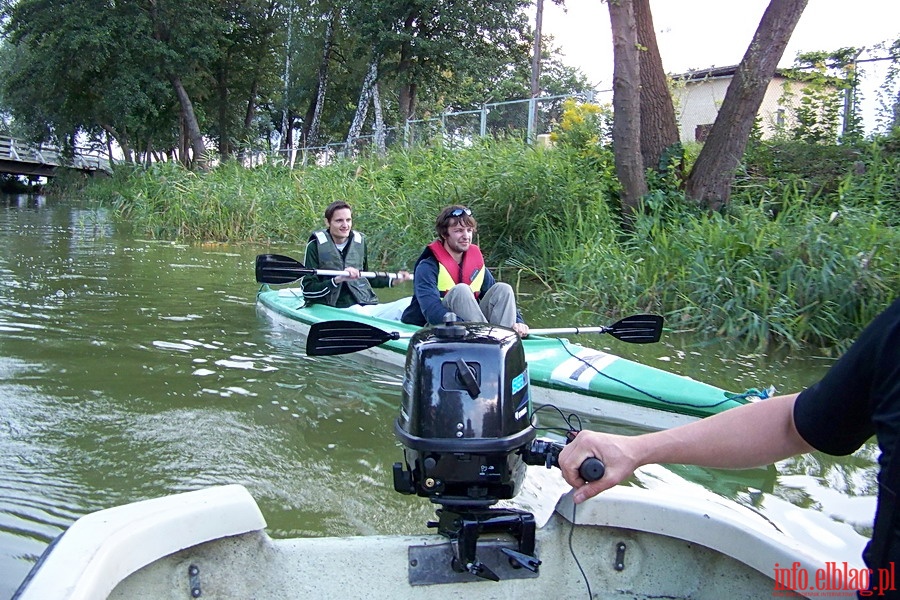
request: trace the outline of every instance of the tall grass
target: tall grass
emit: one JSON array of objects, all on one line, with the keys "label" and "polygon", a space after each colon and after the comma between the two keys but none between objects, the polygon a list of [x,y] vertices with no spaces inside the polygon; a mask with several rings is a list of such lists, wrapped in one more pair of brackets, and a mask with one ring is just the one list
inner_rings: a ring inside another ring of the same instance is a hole
[{"label": "tall grass", "polygon": [[346,199],[354,208],[354,226],[368,235],[372,268],[411,268],[425,244],[434,238],[434,219],[443,206],[456,202],[471,206],[479,222],[479,241],[490,266],[536,279],[569,303],[611,316],[649,309],[667,314],[669,326],[732,338],[754,346],[812,344],[840,349],[900,292],[898,213],[900,159],[876,144],[858,154],[860,164],[848,164],[843,175],[829,162],[829,185],[809,184],[802,174],[748,165],[736,186],[729,213],[708,215],[684,200],[683,195],[663,180],[657,180],[630,232],[621,229],[614,164],[608,149],[540,148],[513,141],[484,141],[465,149],[418,148],[292,171],[275,165],[246,169],[231,163],[199,175],[172,165],[159,165],[148,171],[120,172],[107,182],[94,184],[89,193],[111,204],[144,235],[181,239],[294,243],[301,247],[312,230],[322,226],[322,211],[331,200]]},{"label": "tall grass", "polygon": [[640,281],[650,281],[656,276],[655,286],[645,289],[648,299],[669,310],[673,321],[680,326],[747,341],[759,347],[773,341],[794,346],[808,344],[844,346],[857,333],[859,328],[896,297],[900,284],[895,265],[900,247],[900,237],[894,229],[876,225],[864,211],[847,207],[835,221],[827,211],[809,209],[796,201],[774,217],[762,213],[756,206],[742,205],[730,216],[685,215],[676,222],[642,216],[639,233],[630,241],[630,254],[642,257]]}]

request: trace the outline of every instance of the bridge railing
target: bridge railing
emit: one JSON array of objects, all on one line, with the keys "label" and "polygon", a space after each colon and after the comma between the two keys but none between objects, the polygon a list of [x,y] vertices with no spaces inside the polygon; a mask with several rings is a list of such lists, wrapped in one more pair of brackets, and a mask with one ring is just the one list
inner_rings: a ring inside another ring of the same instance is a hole
[{"label": "bridge railing", "polygon": [[72,158],[64,157],[59,148],[46,144],[36,144],[6,136],[0,136],[0,160],[36,164],[51,167],[63,167],[72,168],[84,171],[111,171],[109,160],[98,151],[87,147],[76,147]]}]

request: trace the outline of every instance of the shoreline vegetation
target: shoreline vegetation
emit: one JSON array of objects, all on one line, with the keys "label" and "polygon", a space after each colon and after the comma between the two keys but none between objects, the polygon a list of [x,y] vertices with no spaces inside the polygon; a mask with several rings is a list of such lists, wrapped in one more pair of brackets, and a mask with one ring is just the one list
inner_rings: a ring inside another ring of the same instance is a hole
[{"label": "shoreline vegetation", "polygon": [[[320,226],[322,209],[334,199],[346,199],[354,208],[354,225],[368,235],[372,269],[411,268],[422,249],[433,237],[433,219],[449,202],[471,206],[479,223],[479,240],[489,263],[503,269],[507,281],[526,278],[545,286],[561,305],[578,307],[615,318],[634,312],[661,312],[672,329],[728,338],[755,349],[813,346],[834,354],[846,348],[864,326],[896,297],[900,288],[900,143],[886,137],[849,147],[753,140],[734,183],[731,202],[722,213],[708,214],[686,200],[674,170],[654,174],[641,212],[627,228],[622,224],[612,152],[603,146],[559,143],[551,147],[527,145],[520,140],[478,141],[466,148],[420,147],[294,169],[272,164],[247,169],[231,161],[205,172],[193,172],[171,163],[157,164],[146,170],[121,165],[110,178],[91,180],[78,193],[111,208],[139,234],[168,239],[301,245],[310,231]],[[72,193],[65,179],[53,184],[60,192]]]}]

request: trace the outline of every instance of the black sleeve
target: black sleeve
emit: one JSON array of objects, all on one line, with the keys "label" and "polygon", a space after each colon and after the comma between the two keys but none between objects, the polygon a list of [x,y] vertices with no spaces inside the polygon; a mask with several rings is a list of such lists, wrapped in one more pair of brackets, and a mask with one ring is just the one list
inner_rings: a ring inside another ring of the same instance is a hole
[{"label": "black sleeve", "polygon": [[829,454],[844,455],[854,452],[873,435],[877,434],[882,451],[893,446],[900,423],[900,298],[869,325],[850,348],[833,366],[820,381],[801,392],[794,406],[794,421],[800,435],[813,447]]}]

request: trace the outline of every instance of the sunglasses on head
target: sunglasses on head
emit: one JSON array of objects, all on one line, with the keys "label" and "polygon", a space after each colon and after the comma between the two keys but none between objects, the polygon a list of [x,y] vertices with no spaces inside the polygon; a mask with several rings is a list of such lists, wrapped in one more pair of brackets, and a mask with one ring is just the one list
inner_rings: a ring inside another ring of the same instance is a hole
[{"label": "sunglasses on head", "polygon": [[464,214],[470,216],[472,215],[472,211],[468,208],[457,208],[452,211],[449,215],[451,217],[459,217]]}]

